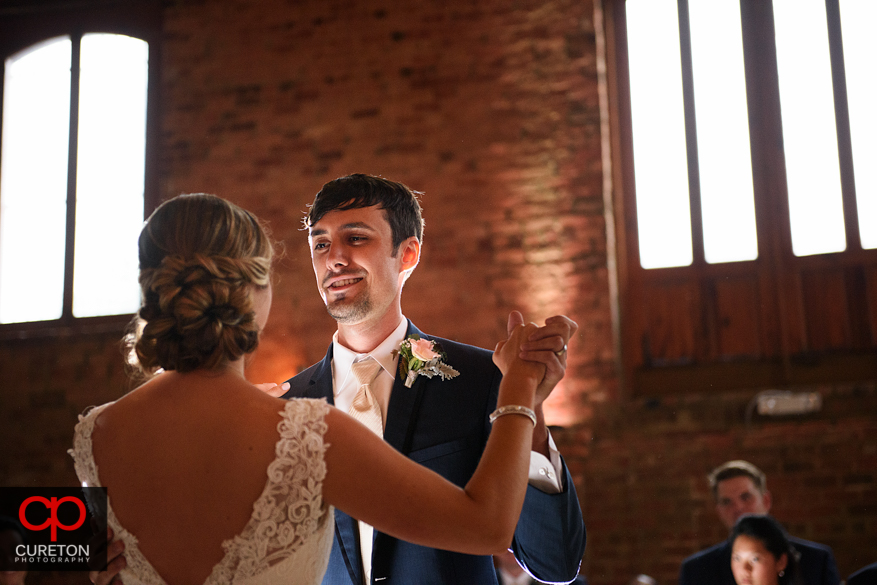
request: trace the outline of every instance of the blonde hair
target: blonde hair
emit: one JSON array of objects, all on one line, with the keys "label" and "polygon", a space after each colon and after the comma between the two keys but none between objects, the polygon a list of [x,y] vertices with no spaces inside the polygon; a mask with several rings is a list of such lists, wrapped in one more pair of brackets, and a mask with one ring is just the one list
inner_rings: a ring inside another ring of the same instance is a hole
[{"label": "blonde hair", "polygon": [[202,368],[213,369],[256,349],[260,335],[255,318],[253,294],[255,288],[269,286],[274,245],[267,230],[253,214],[219,197],[198,193],[178,196],[161,204],[148,219],[139,239],[140,278],[142,305],[126,337],[129,363],[147,377],[160,369],[186,372]]}]

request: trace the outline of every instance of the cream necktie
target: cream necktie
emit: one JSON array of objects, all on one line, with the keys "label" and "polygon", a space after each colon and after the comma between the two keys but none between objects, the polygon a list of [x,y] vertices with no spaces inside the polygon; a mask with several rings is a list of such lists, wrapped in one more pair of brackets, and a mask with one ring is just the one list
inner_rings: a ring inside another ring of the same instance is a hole
[{"label": "cream necktie", "polygon": [[[360,384],[358,391],[351,404],[349,414],[362,423],[380,437],[384,436],[381,411],[376,399],[371,391],[370,385],[381,369],[381,365],[370,356],[351,365],[351,369]],[[360,537],[360,549],[363,566],[364,581],[368,584],[371,580],[371,562],[373,542],[373,527],[363,522],[358,522]]]},{"label": "cream necktie", "polygon": [[363,360],[352,364],[351,369],[360,385],[357,393],[352,402],[349,414],[362,423],[379,436],[383,437],[383,425],[380,407],[371,390],[370,385],[381,369],[381,364],[370,356]]}]

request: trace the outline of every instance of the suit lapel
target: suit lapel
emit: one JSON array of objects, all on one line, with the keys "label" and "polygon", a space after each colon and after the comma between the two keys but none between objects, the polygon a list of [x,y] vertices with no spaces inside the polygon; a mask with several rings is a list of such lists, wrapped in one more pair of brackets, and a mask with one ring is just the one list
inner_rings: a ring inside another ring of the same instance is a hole
[{"label": "suit lapel", "polygon": [[[357,585],[362,583],[362,564],[358,525],[356,521],[343,512],[335,510],[335,524],[336,538],[352,582]],[[327,354],[315,369],[302,396],[306,398],[326,398],[330,404],[334,405],[334,387],[332,371],[333,345],[330,344]]]},{"label": "suit lapel", "polygon": [[[419,410],[426,385],[429,379],[423,376],[418,376],[410,388],[405,387],[405,379],[401,376],[397,365],[396,375],[387,410],[387,421],[384,433],[384,440],[401,453],[407,455],[410,450]],[[390,577],[390,563],[393,558],[397,540],[385,534],[375,531],[372,561],[372,574],[376,576]],[[428,338],[409,321],[406,337],[415,334],[423,338]]]},{"label": "suit lapel", "polygon": [[300,397],[307,398],[326,398],[329,403],[334,405],[334,392],[332,372],[333,346],[331,343],[326,355],[322,361],[315,368],[306,388]]},{"label": "suit lapel", "polygon": [[335,524],[336,538],[349,575],[353,584],[358,585],[363,582],[361,553],[358,522],[345,513],[335,510]]},{"label": "suit lapel", "polygon": [[[384,437],[385,441],[405,455],[409,451],[424,390],[429,379],[420,375],[409,389],[405,387],[404,380],[398,373],[398,368],[388,407]],[[336,537],[353,584],[362,583],[362,565],[358,523],[347,514],[335,510]],[[330,345],[328,352],[314,372],[302,397],[317,398],[325,398],[334,406],[334,390],[332,372],[333,346]],[[373,574],[387,574],[386,563],[395,544],[395,540],[375,532],[375,543],[372,562]],[[406,337],[415,334],[424,338],[428,338],[409,321]]]},{"label": "suit lapel", "polygon": [[[397,366],[396,375],[387,411],[387,422],[384,433],[385,441],[402,453],[407,455],[415,429],[415,424],[422,399],[425,386],[429,379],[424,376],[417,377],[411,388],[407,388]],[[409,321],[406,337],[416,334],[423,338],[428,338]]]}]

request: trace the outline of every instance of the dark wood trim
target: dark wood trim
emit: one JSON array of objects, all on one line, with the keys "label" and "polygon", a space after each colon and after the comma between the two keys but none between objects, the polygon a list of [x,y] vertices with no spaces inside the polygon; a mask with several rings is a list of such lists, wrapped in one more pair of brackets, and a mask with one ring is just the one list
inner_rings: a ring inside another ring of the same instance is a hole
[{"label": "dark wood trim", "polygon": [[843,352],[834,354],[818,353],[802,353],[791,356],[787,366],[782,359],[720,362],[705,364],[642,368],[636,369],[634,382],[639,389],[636,396],[655,396],[685,393],[699,393],[761,388],[781,388],[799,385],[827,383],[868,381],[877,379],[877,351],[864,352]]},{"label": "dark wood trim", "polygon": [[831,67],[839,166],[842,194],[847,251],[854,252],[862,250],[859,226],[853,163],[853,157],[847,96],[845,68],[841,32],[840,10],[838,0],[825,0]]},{"label": "dark wood trim", "polygon": [[134,314],[121,315],[47,321],[6,324],[0,324],[0,343],[32,339],[62,338],[93,335],[103,335],[109,333],[118,334],[120,341],[128,325],[133,320]]},{"label": "dark wood trim", "polygon": [[689,184],[690,224],[693,259],[692,266],[699,267],[706,264],[703,231],[703,224],[698,151],[692,56],[688,0],[677,0],[679,34],[680,38],[680,59],[686,144],[688,186]]},{"label": "dark wood trim", "polygon": [[75,246],[76,205],[77,199],[78,131],[78,123],[80,83],[81,31],[75,30],[70,33],[71,46],[70,95],[68,149],[68,169],[66,208],[66,225],[64,281],[62,319],[67,320],[73,317],[72,309],[73,301],[73,273]]},{"label": "dark wood trim", "polygon": [[144,218],[148,217],[160,203],[159,178],[162,172],[159,154],[161,137],[162,70],[163,48],[160,38],[161,25],[160,12],[156,10],[152,16],[159,19],[152,25],[150,35],[141,37],[149,43],[146,127],[144,180]]},{"label": "dark wood trim", "polygon": [[[618,245],[623,396],[787,386],[797,384],[877,379],[877,294],[877,250],[862,250],[859,238],[837,0],[826,0],[827,9],[848,247],[845,252],[796,258],[792,249],[772,4],[759,0],[740,0],[758,250],[757,260],[709,265],[704,260],[696,135],[687,0],[678,0],[686,122],[694,261],[691,266],[645,270],[640,266],[639,255],[624,0],[604,0],[606,35],[615,222]],[[746,316],[759,332],[739,338],[725,337],[737,353],[753,345],[752,357],[724,354],[718,339],[729,311],[745,309],[752,314]],[[753,306],[727,301],[739,289],[758,301]],[[844,306],[847,312],[831,307],[820,308],[828,301]],[[650,340],[650,327],[661,335]]]},{"label": "dark wood trim", "polygon": [[633,357],[638,351],[636,335],[632,333],[641,319],[638,305],[633,302],[631,292],[640,286],[635,277],[639,272],[632,269],[639,264],[632,148],[631,119],[625,7],[624,0],[604,0],[603,9],[606,44],[607,77],[610,124],[612,175],[615,209],[615,225],[617,248],[617,263],[621,360],[620,395],[625,398],[632,397],[633,381]]},{"label": "dark wood trim", "polygon": [[605,25],[607,18],[602,0],[594,0],[594,11],[595,42],[597,63],[598,89],[601,123],[601,158],[603,169],[602,199],[604,204],[603,215],[606,226],[606,235],[607,273],[609,280],[609,293],[614,371],[618,379],[615,398],[624,387],[625,374],[621,357],[622,331],[621,291],[624,286],[621,273],[626,262],[626,249],[624,237],[619,237],[617,219],[624,214],[619,211],[613,188],[617,166],[612,161],[613,154],[616,150],[616,134],[610,123],[617,109],[612,99],[615,93],[613,69],[609,62],[608,47],[614,40],[614,34],[609,35],[611,28]]},{"label": "dark wood trim", "polygon": [[133,0],[106,2],[90,0],[76,3],[59,3],[53,6],[43,5],[42,10],[24,11],[0,11],[0,56],[7,57],[42,40],[68,34],[75,29],[84,33],[99,32],[123,34],[144,39],[152,45],[159,43],[161,36],[162,8],[159,0]]},{"label": "dark wood trim", "polygon": [[[65,283],[62,317],[56,320],[35,322],[0,324],[0,341],[7,340],[113,332],[121,332],[133,315],[84,318],[74,318],[72,314],[73,262],[75,230],[78,111],[79,41],[82,35],[89,33],[125,34],[149,42],[149,57],[144,182],[144,218],[160,203],[159,189],[161,125],[160,121],[162,10],[161,0],[87,0],[35,2],[23,0],[0,8],[0,73],[6,58],[40,41],[60,36],[70,36],[73,43],[71,86],[70,146],[68,156],[68,204],[66,224]],[[0,98],[3,91],[3,76],[0,75]]]}]

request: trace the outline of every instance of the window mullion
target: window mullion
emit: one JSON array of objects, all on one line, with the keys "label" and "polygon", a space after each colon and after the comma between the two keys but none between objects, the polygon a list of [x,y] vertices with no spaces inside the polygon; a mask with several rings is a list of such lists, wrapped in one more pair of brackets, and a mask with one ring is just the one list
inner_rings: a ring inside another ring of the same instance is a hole
[{"label": "window mullion", "polygon": [[789,315],[795,312],[793,299],[787,296],[789,289],[788,284],[797,278],[787,260],[793,257],[791,250],[791,232],[783,153],[776,54],[771,3],[760,0],[740,0],[750,133],[750,144],[759,256],[759,272],[764,296],[760,316],[765,332],[763,337],[766,356],[780,358],[783,379],[789,379],[791,368],[790,358],[794,324],[789,322]]},{"label": "window mullion", "polygon": [[72,47],[71,55],[70,110],[70,120],[68,162],[65,257],[64,294],[62,316],[62,320],[72,320],[74,257],[76,213],[76,197],[77,175],[79,99],[80,76],[81,30],[70,34]]},{"label": "window mullion", "polygon": [[844,221],[846,233],[847,251],[857,251],[862,249],[860,236],[852,151],[852,145],[847,97],[846,82],[839,4],[838,0],[826,0],[826,11],[835,113],[835,115]]},{"label": "window mullion", "polygon": [[770,3],[759,0],[741,0],[741,18],[743,25],[744,64],[746,72],[747,104],[749,115],[751,160],[752,164],[754,197],[756,209],[756,226],[760,257],[775,265],[780,264],[782,258],[791,256],[791,241],[784,162],[783,158],[776,57],[773,32],[773,21]]},{"label": "window mullion", "polygon": [[699,165],[697,145],[697,132],[695,111],[690,29],[688,6],[688,0],[677,0],[679,22],[680,54],[684,110],[685,114],[685,131],[687,154],[690,212],[693,260],[692,266],[703,266],[705,262],[702,209],[701,202]]}]

